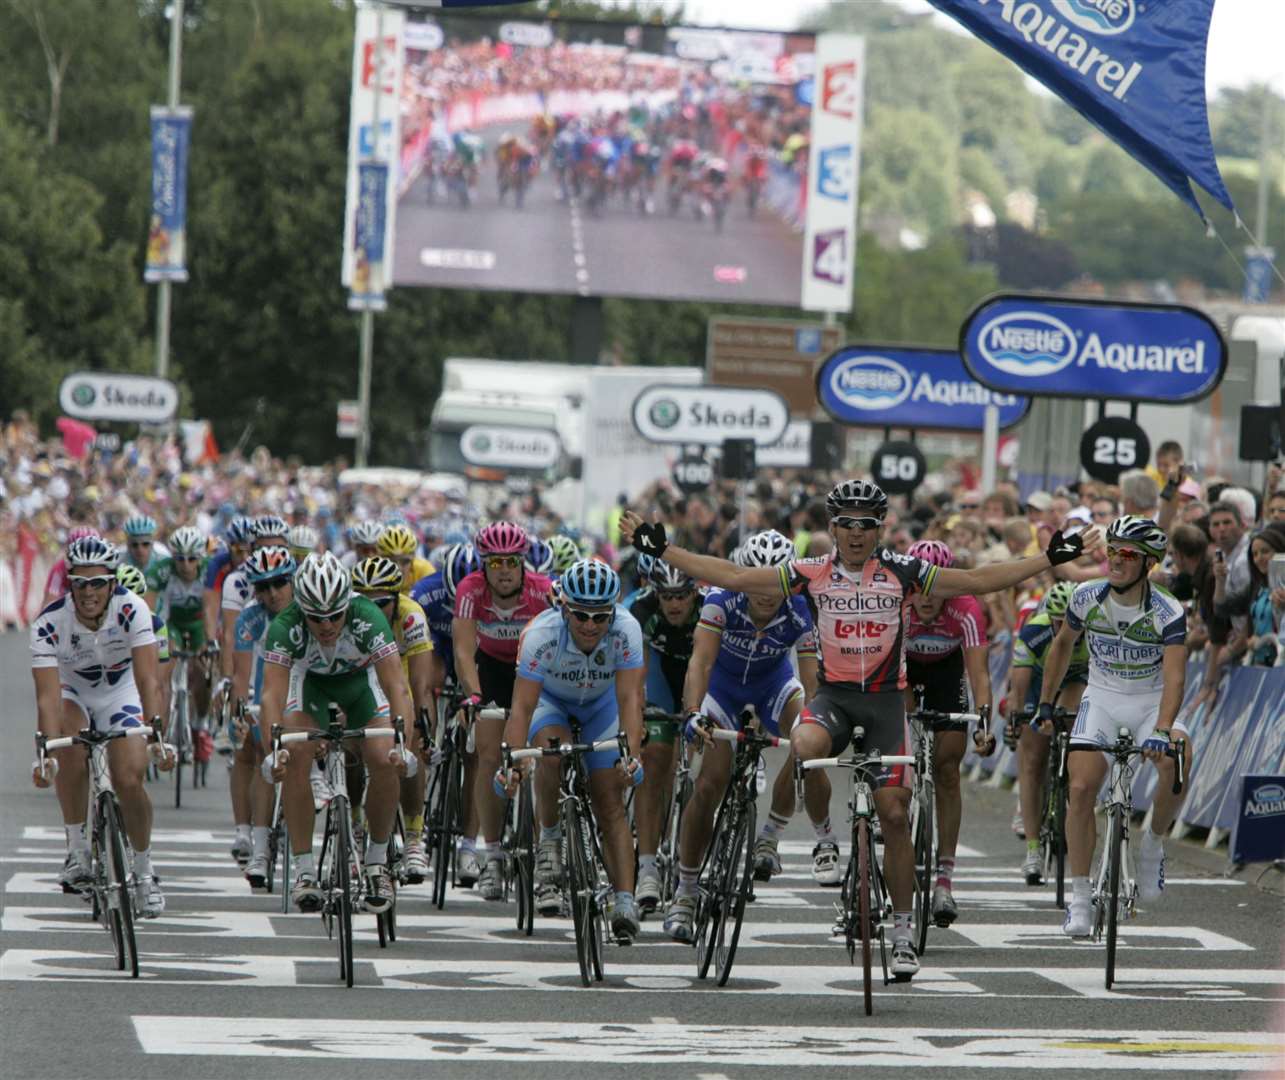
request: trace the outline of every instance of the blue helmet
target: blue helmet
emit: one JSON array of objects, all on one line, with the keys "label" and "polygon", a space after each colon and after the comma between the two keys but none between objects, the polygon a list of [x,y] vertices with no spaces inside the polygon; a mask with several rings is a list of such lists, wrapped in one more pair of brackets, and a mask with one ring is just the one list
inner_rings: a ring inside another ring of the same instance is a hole
[{"label": "blue helmet", "polygon": [[156,534],[158,530],[157,522],[150,516],[143,514],[128,517],[122,526],[127,537],[135,537],[152,536]]},{"label": "blue helmet", "polygon": [[471,544],[457,544],[447,549],[442,559],[442,580],[448,596],[454,600],[459,582],[468,575],[482,568],[481,560]]},{"label": "blue helmet", "polygon": [[529,543],[526,559],[529,566],[537,573],[546,575],[552,570],[554,563],[554,552],[548,543],[542,539],[532,536]]},{"label": "blue helmet", "polygon": [[232,519],[225,532],[225,538],[229,544],[245,544],[250,542],[253,537],[255,522],[250,517],[238,516]]},{"label": "blue helmet", "polygon": [[636,561],[636,571],[640,584],[646,584],[650,579],[655,565],[655,561],[654,557],[648,554],[638,554]]},{"label": "blue helmet", "polygon": [[598,607],[614,604],[619,594],[621,585],[619,575],[608,564],[595,560],[584,559],[573,564],[562,576],[560,581],[563,598],[568,604]]}]

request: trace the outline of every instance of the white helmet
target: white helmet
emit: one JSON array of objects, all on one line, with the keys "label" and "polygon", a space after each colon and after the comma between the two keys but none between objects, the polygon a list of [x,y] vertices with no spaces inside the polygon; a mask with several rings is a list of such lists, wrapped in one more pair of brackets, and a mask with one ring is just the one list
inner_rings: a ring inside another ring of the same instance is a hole
[{"label": "white helmet", "polygon": [[374,546],[384,528],[383,522],[366,520],[358,522],[350,526],[349,531],[350,541],[355,545]]},{"label": "white helmet", "polygon": [[785,536],[774,530],[768,530],[751,535],[740,548],[741,565],[748,568],[780,566],[794,559],[796,555],[793,543]]},{"label": "white helmet", "polygon": [[351,583],[349,573],[334,555],[328,552],[323,554],[310,553],[301,563],[294,580],[294,597],[305,614],[316,616],[333,614],[347,609],[351,592]]},{"label": "white helmet", "polygon": [[318,543],[318,535],[315,529],[305,524],[295,526],[290,529],[287,538],[287,546],[296,551],[300,550],[310,552],[314,550]]},{"label": "white helmet", "polygon": [[170,537],[169,546],[174,555],[202,557],[206,554],[206,538],[200,530],[193,526],[184,526],[175,530]]}]

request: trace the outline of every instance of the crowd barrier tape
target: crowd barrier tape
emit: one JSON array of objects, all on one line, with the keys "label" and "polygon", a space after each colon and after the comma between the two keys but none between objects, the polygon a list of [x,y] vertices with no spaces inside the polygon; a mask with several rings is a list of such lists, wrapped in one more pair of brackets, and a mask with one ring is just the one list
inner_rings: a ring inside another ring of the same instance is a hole
[{"label": "crowd barrier tape", "polygon": [[29,625],[41,609],[45,583],[55,560],[43,552],[21,552],[8,559],[0,559],[0,631],[11,626],[21,629]]}]

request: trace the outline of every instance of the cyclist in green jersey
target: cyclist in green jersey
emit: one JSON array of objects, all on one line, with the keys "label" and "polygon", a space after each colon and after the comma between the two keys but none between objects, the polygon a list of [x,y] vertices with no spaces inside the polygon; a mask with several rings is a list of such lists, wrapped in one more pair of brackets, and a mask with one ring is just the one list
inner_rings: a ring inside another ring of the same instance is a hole
[{"label": "cyclist in green jersey", "polygon": [[[175,529],[169,540],[172,556],[158,561],[146,574],[148,589],[146,600],[149,607],[165,621],[169,628],[171,646],[181,652],[203,653],[206,646],[203,612],[204,588],[203,579],[206,545],[206,538],[200,530],[190,525]],[[197,717],[206,717],[210,705],[210,688],[200,669],[200,659],[194,655],[189,661],[188,678]],[[164,686],[165,706],[168,714],[168,682]]]}]

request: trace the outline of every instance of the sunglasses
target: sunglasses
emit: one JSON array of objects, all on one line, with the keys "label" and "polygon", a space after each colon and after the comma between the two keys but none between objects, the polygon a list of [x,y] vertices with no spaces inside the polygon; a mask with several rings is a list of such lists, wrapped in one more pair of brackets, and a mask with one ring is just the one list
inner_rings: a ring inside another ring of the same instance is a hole
[{"label": "sunglasses", "polygon": [[175,562],[198,562],[201,560],[196,556],[191,556],[177,555],[173,557]]},{"label": "sunglasses", "polygon": [[319,625],[331,624],[341,622],[346,618],[347,610],[321,615],[306,614],[307,621]]},{"label": "sunglasses", "polygon": [[115,583],[116,579],[114,575],[102,575],[90,576],[68,575],[70,587],[74,590],[96,589],[106,587]]},{"label": "sunglasses", "polygon": [[831,519],[832,524],[839,528],[848,529],[874,530],[882,526],[882,519],[873,517],[862,517],[838,516]]},{"label": "sunglasses", "polygon": [[523,561],[522,557],[517,555],[510,555],[506,556],[489,556],[483,559],[484,565],[489,568],[515,568],[521,565]]},{"label": "sunglasses", "polygon": [[963,511],[971,510],[975,511],[981,509],[981,503],[960,503],[959,509]]},{"label": "sunglasses", "polygon": [[609,611],[588,611],[581,609],[568,607],[566,610],[575,620],[582,623],[591,621],[595,624],[602,624],[608,621],[613,616],[613,612]]},{"label": "sunglasses", "polygon": [[1144,557],[1143,553],[1137,550],[1129,548],[1113,547],[1107,547],[1108,558],[1119,559],[1126,562],[1138,561]]},{"label": "sunglasses", "polygon": [[283,576],[255,583],[254,590],[257,593],[265,593],[272,590],[284,588],[290,585],[292,579],[287,576]]},{"label": "sunglasses", "polygon": [[140,540],[130,539],[128,542],[128,546],[132,548],[136,547],[141,548],[151,547],[153,544],[153,540]]},{"label": "sunglasses", "polygon": [[674,601],[684,599],[692,595],[693,590],[689,588],[674,590],[658,590],[656,595],[662,601]]}]

